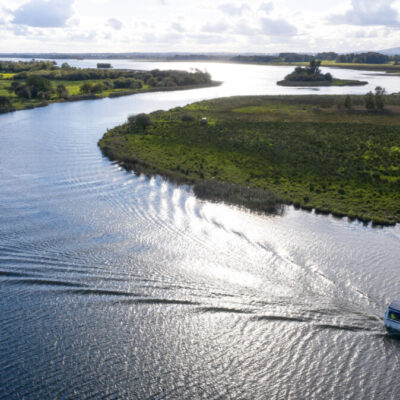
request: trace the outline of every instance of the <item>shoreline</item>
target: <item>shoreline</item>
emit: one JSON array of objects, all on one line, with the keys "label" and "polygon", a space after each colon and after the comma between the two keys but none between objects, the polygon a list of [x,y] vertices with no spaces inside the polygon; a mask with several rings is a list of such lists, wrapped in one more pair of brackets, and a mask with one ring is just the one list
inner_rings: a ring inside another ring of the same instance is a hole
[{"label": "shoreline", "polygon": [[[103,148],[99,145],[101,151],[103,156],[116,163],[127,171],[138,175],[142,174],[149,178],[153,176],[159,176],[168,181],[179,186],[183,185],[190,186],[197,198],[205,201],[218,202],[239,207],[244,208],[253,212],[264,214],[271,216],[282,216],[284,213],[284,207],[288,207],[292,206],[297,210],[305,211],[310,213],[313,212],[317,215],[331,216],[338,219],[348,218],[348,222],[358,221],[362,223],[367,227],[370,223],[373,228],[394,227],[400,222],[395,222],[375,221],[371,219],[331,210],[311,206],[303,205],[297,202],[287,201],[277,198],[279,200],[273,205],[277,208],[273,212],[263,210],[250,204],[244,204],[233,199],[216,199],[215,196],[202,196],[198,194],[196,188],[201,184],[209,181],[188,178],[183,175],[177,174],[167,170],[163,170],[138,159],[124,160],[118,160],[109,148]],[[238,184],[240,185],[235,185],[250,196],[256,188]],[[213,184],[229,184],[229,182],[222,182],[214,181]],[[267,197],[270,192],[266,192]]]}]

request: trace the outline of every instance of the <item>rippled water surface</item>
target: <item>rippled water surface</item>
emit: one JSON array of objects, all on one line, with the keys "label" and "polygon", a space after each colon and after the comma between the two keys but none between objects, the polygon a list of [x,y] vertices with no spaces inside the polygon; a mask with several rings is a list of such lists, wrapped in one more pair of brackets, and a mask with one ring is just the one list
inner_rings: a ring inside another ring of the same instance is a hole
[{"label": "rippled water surface", "polygon": [[[192,91],[147,94],[111,99],[62,104],[0,116],[0,399],[113,399],[122,398],[225,399],[399,399],[400,343],[386,336],[381,317],[389,300],[400,296],[400,227],[380,229],[287,208],[284,218],[263,216],[225,205],[198,201],[188,188],[175,186],[157,177],[149,179],[126,172],[102,156],[96,144],[106,129],[124,121],[129,113],[166,109],[204,98],[236,94],[274,93],[268,89],[277,76],[286,74],[285,68],[206,64],[217,80],[227,78],[222,87]],[[363,72],[335,70],[336,75],[356,77]],[[373,77],[375,83],[388,78],[395,89],[399,78]],[[155,63],[140,63],[141,68],[152,69]],[[188,69],[189,63],[174,66]],[[344,89],[356,93],[359,88]],[[328,87],[319,92],[332,92]]]}]

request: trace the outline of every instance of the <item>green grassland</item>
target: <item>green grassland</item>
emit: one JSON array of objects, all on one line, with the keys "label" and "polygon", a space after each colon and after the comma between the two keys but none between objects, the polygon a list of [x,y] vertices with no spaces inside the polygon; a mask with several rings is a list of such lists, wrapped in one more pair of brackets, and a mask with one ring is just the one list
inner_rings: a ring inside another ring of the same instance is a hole
[{"label": "green grassland", "polygon": [[[238,97],[199,102],[182,108],[176,108],[166,112],[160,111],[150,114],[152,125],[145,129],[128,123],[108,131],[99,143],[104,153],[112,159],[121,161],[127,168],[153,173],[159,173],[180,182],[208,184],[211,188],[219,182],[228,182],[245,188],[262,189],[273,193],[284,203],[323,213],[360,219],[365,222],[371,221],[375,224],[393,224],[400,221],[400,96],[387,96],[386,110],[382,112],[368,112],[362,107],[362,96],[352,96],[354,110],[346,111],[338,109],[337,104],[345,101],[343,96],[275,96]],[[208,118],[208,125],[199,124],[202,117]]]}]

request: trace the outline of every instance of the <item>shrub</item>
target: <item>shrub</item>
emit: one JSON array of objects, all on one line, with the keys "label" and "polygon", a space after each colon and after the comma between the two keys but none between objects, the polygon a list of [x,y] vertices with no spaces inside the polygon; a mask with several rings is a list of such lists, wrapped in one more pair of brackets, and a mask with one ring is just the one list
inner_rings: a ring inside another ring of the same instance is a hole
[{"label": "shrub", "polygon": [[375,88],[375,100],[376,108],[380,110],[384,109],[385,103],[385,98],[386,90],[383,88],[379,86]]},{"label": "shrub", "polygon": [[191,122],[195,121],[195,117],[193,115],[189,114],[184,114],[181,119],[181,121],[186,122]]},{"label": "shrub", "polygon": [[348,95],[347,95],[344,101],[344,107],[348,110],[350,110],[352,107],[352,100],[350,96]]},{"label": "shrub", "polygon": [[139,127],[145,130],[148,127],[152,124],[152,122],[148,114],[142,113],[140,114],[128,116],[128,122],[132,125],[138,126]]},{"label": "shrub", "polygon": [[83,84],[80,87],[80,91],[82,94],[86,94],[91,92],[92,86],[90,83],[87,82]]},{"label": "shrub", "polygon": [[56,91],[59,98],[63,98],[65,99],[69,98],[70,95],[68,89],[62,84],[58,84],[60,85],[57,85]]},{"label": "shrub", "polygon": [[102,83],[98,83],[94,85],[91,88],[90,92],[94,94],[97,93],[101,93],[105,88],[103,84]]},{"label": "shrub", "polygon": [[367,110],[374,110],[375,108],[375,99],[373,94],[371,91],[367,93],[364,98],[364,103]]}]

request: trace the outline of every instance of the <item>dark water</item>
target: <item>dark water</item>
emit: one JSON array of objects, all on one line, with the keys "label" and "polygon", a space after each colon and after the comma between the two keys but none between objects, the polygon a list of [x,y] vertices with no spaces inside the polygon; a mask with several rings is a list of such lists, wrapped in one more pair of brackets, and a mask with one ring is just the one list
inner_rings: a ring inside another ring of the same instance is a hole
[{"label": "dark water", "polygon": [[188,188],[177,187],[158,178],[149,179],[126,172],[102,157],[96,145],[105,130],[123,121],[129,113],[166,108],[204,97],[213,97],[213,90],[140,95],[115,99],[64,104],[0,116],[0,399],[162,399],[226,399],[398,399],[400,395],[400,343],[385,335],[381,317],[388,301],[400,295],[400,227],[377,229],[346,221],[288,209],[284,217],[259,216],[233,207],[197,201]]}]

